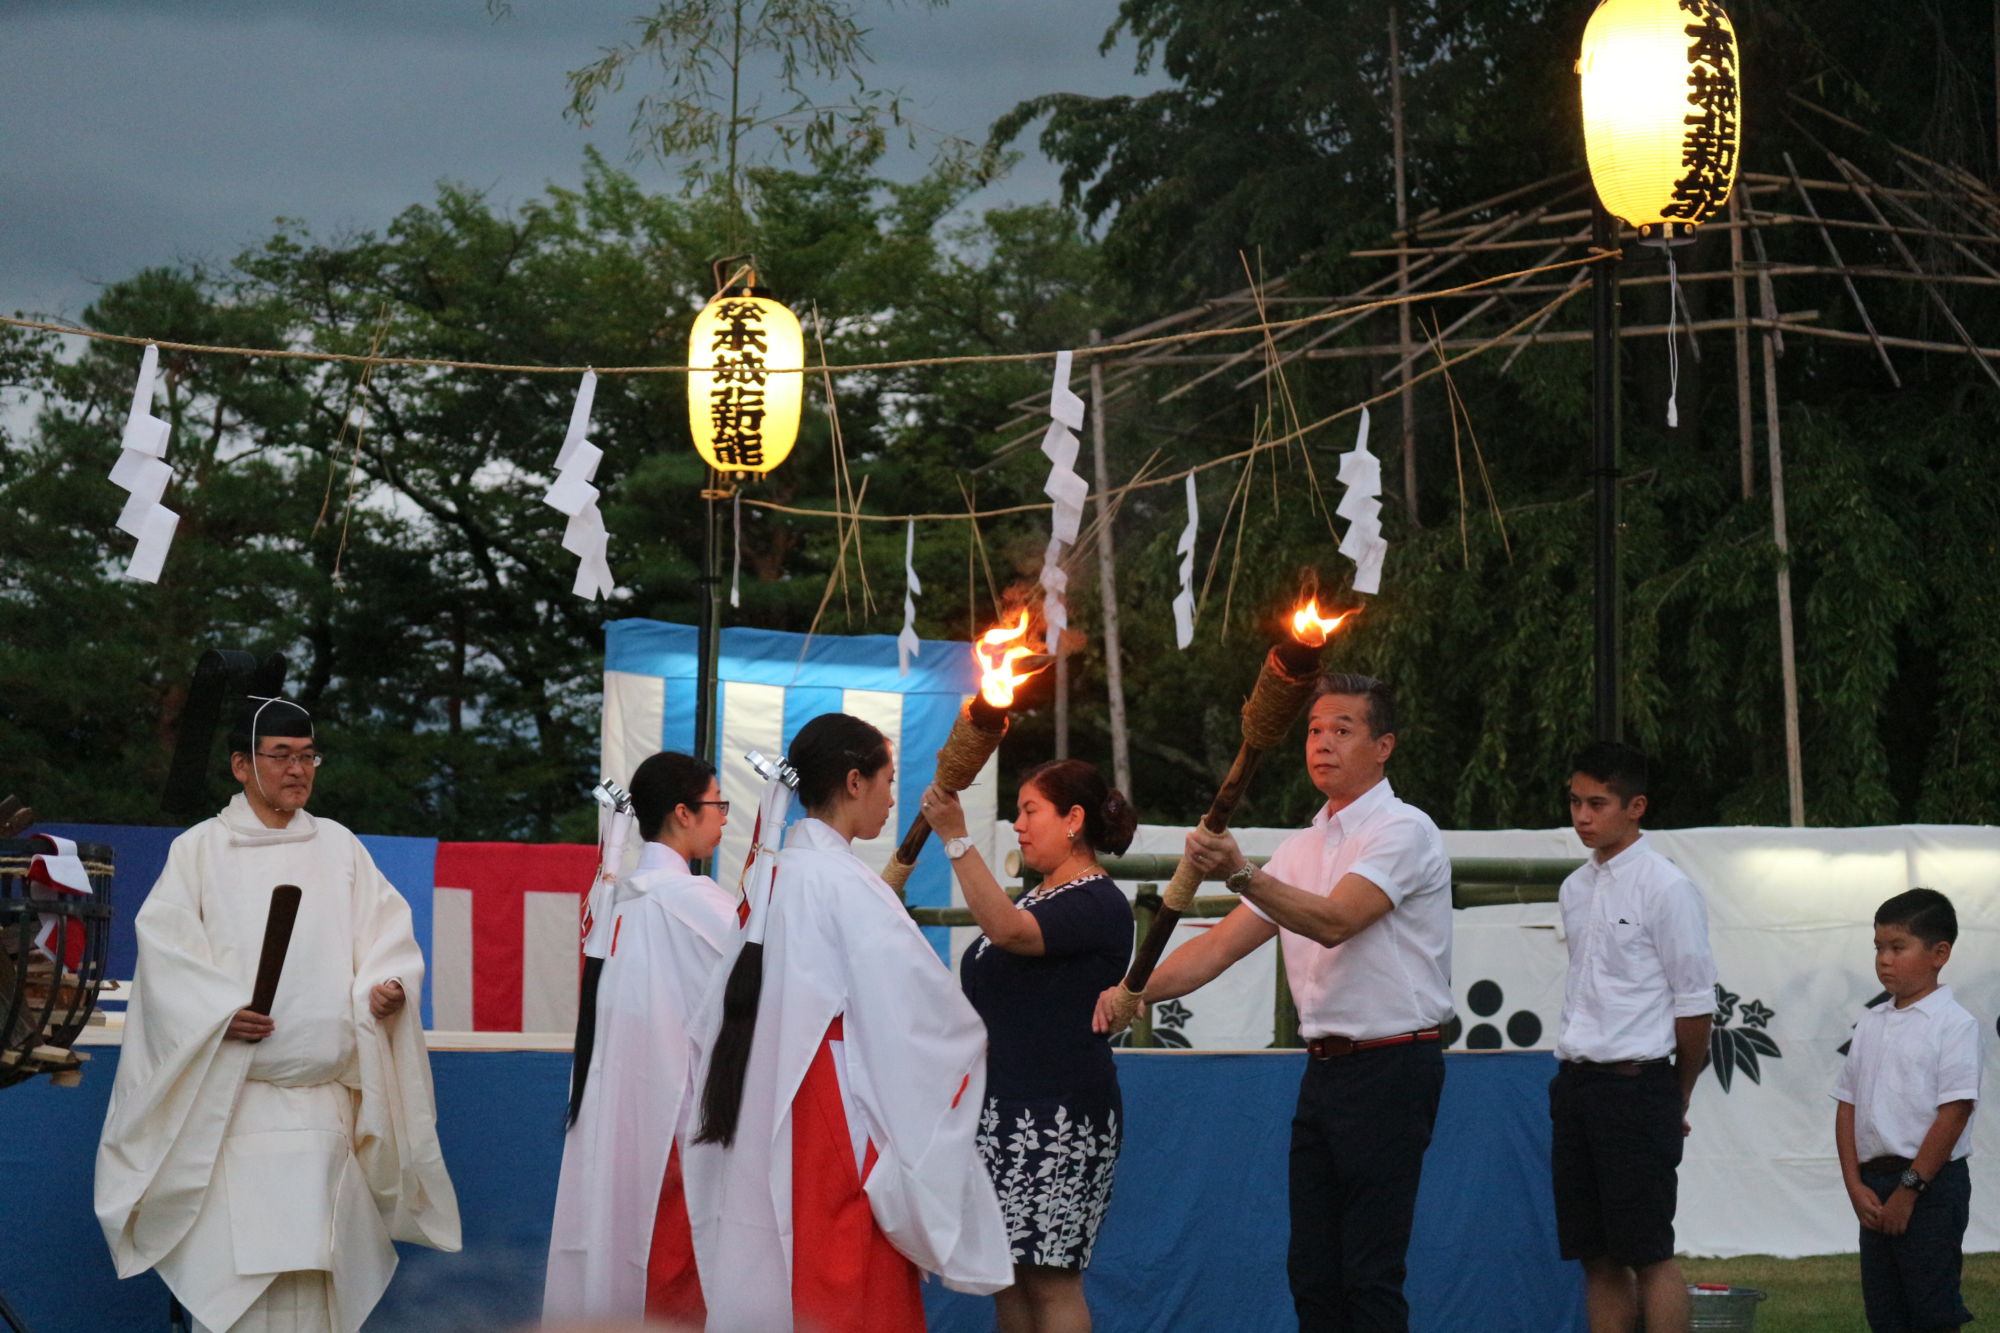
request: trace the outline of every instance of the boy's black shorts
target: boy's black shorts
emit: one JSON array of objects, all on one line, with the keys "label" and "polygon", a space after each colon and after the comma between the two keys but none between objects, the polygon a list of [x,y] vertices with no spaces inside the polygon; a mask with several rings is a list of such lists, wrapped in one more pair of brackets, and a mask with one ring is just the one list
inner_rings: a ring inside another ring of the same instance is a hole
[{"label": "boy's black shorts", "polygon": [[1552,1171],[1561,1257],[1576,1260],[1608,1258],[1635,1269],[1672,1258],[1674,1251],[1673,1221],[1677,1203],[1677,1170],[1683,1152],[1683,1115],[1678,1078],[1670,1061],[1641,1064],[1636,1075],[1564,1061],[1549,1088],[1553,1138]]},{"label": "boy's black shorts", "polygon": [[[1961,1290],[1962,1242],[1969,1218],[1970,1179],[1967,1161],[1962,1158],[1944,1166],[1914,1204],[1905,1234],[1893,1237],[1863,1227],[1860,1231],[1860,1259],[1865,1313],[1872,1333],[1913,1333],[1958,1327],[1974,1319],[1963,1303]],[[1898,1185],[1899,1173],[1862,1172],[1863,1183],[1885,1201]]]}]

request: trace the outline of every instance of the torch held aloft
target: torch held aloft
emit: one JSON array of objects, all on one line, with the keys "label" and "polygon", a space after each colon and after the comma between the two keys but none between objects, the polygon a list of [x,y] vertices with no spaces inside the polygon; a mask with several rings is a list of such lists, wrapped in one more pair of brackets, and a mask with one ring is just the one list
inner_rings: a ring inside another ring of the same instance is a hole
[{"label": "torch held aloft", "polygon": [[[1319,650],[1291,640],[1272,647],[1242,713],[1242,742],[1228,773],[1200,822],[1211,833],[1224,833],[1264,754],[1281,742],[1310,699],[1318,677]],[[1126,1027],[1137,1012],[1143,992],[1177,922],[1193,898],[1202,876],[1184,853],[1162,895],[1162,906],[1137,950],[1114,1004],[1114,1032]]]},{"label": "torch held aloft", "polygon": [[[962,709],[936,759],[934,780],[941,789],[956,794],[972,785],[1006,733],[1008,722],[1007,710],[989,703],[977,694]],[[901,897],[908,877],[933,829],[920,812],[889,862],[885,865],[881,876]]]}]

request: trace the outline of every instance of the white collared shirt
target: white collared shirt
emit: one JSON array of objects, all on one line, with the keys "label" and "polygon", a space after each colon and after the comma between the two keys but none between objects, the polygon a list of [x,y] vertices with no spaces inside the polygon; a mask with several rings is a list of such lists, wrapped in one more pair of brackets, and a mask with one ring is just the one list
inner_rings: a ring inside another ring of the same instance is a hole
[{"label": "white collared shirt", "polygon": [[[1344,875],[1359,874],[1381,889],[1393,905],[1390,912],[1349,939],[1330,948],[1281,928],[1280,939],[1302,1038],[1338,1035],[1364,1041],[1440,1026],[1452,1011],[1449,977],[1452,913],[1450,862],[1435,824],[1424,812],[1396,798],[1386,778],[1335,814],[1323,807],[1310,826],[1286,839],[1264,869],[1289,886],[1326,898]],[[1255,904],[1245,904],[1267,921],[1272,919]]]},{"label": "white collared shirt", "polygon": [[1560,907],[1569,960],[1557,1054],[1560,1059],[1610,1063],[1661,1059],[1675,1052],[1674,1020],[1714,1014],[1717,972],[1709,944],[1705,901],[1689,879],[1642,836],[1606,862],[1593,857],[1562,882]]},{"label": "white collared shirt", "polygon": [[[1855,1146],[1860,1161],[1882,1156],[1915,1157],[1942,1104],[1963,1100],[1977,1100],[1981,1071],[1979,1022],[1955,1001],[1949,986],[1943,985],[1927,996],[1899,1010],[1891,1000],[1866,1010],[1855,1026],[1852,1044],[1830,1095],[1855,1107]],[[1966,1156],[1971,1150],[1972,1125],[1970,1119],[1950,1154],[1951,1161]]]}]

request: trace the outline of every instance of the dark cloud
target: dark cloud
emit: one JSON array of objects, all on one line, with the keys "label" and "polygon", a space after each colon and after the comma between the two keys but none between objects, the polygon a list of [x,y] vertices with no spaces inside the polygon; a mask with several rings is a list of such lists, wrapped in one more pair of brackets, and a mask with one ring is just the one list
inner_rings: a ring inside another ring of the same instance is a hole
[{"label": "dark cloud", "polygon": [[[479,0],[174,0],[67,0],[63,3],[0,3],[9,78],[0,82],[0,178],[8,182],[0,220],[0,306],[78,315],[100,284],[156,262],[225,259],[268,235],[277,216],[302,218],[320,232],[378,228],[404,207],[430,199],[443,178],[473,185],[505,204],[578,177],[586,144],[624,161],[629,105],[613,107],[589,130],[563,120],[564,74],[619,37],[644,0],[516,0],[508,17],[495,21]],[[1146,86],[1132,76],[1129,48],[1099,58],[1096,47],[1116,9],[1107,0],[963,0],[951,9],[869,7],[875,84],[903,90],[915,119],[939,131],[982,140],[991,121],[1022,98],[1056,89],[1107,94]],[[1035,156],[981,202],[1053,197],[1055,171]],[[673,175],[654,163],[634,164],[643,180],[671,189]],[[900,153],[889,166],[898,175],[921,171],[924,156]]]}]

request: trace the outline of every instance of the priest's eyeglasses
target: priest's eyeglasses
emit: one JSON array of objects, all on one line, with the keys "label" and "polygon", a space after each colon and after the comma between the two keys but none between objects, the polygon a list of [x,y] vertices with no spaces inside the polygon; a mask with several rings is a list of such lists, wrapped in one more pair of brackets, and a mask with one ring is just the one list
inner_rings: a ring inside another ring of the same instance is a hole
[{"label": "priest's eyeglasses", "polygon": [[727,817],[730,811],[730,800],[718,800],[712,801],[703,800],[692,803],[696,808],[713,805],[718,808],[722,816]]},{"label": "priest's eyeglasses", "polygon": [[308,750],[299,752],[283,753],[256,751],[258,757],[271,761],[282,771],[288,771],[295,767],[302,769],[309,767],[317,770],[324,762],[324,755],[319,751]]}]

